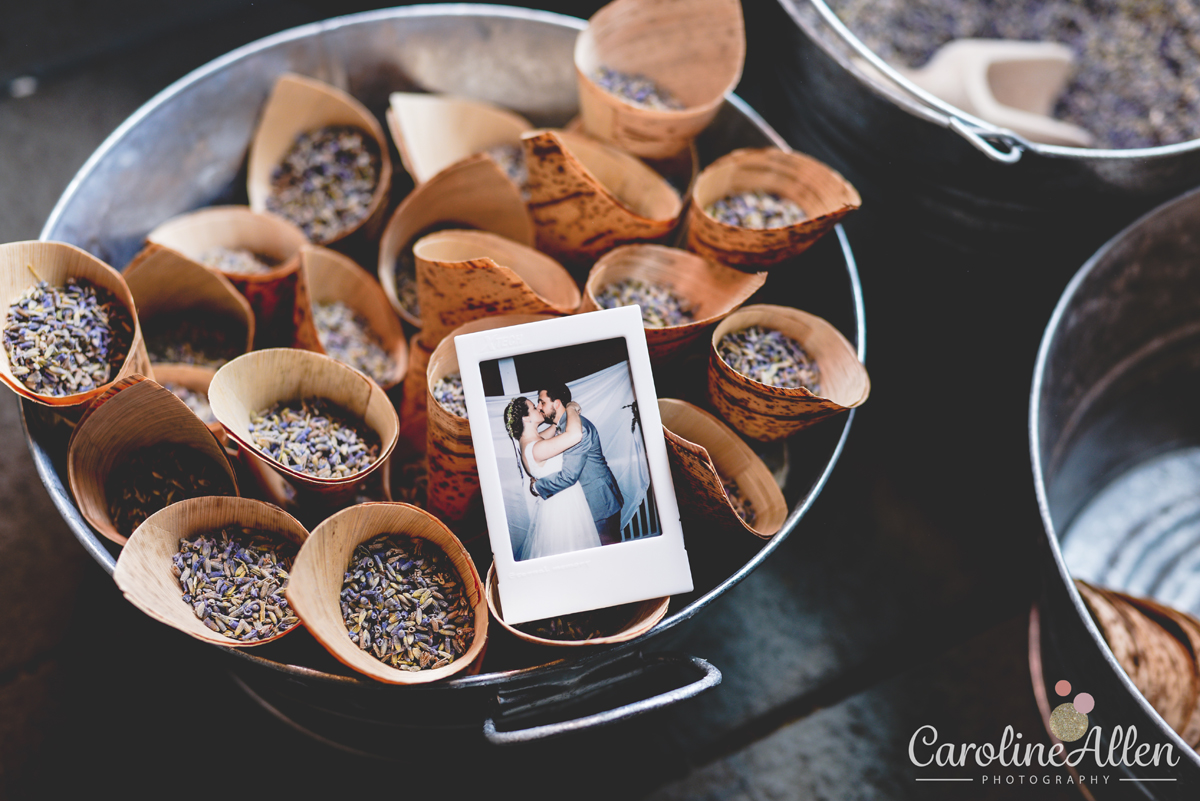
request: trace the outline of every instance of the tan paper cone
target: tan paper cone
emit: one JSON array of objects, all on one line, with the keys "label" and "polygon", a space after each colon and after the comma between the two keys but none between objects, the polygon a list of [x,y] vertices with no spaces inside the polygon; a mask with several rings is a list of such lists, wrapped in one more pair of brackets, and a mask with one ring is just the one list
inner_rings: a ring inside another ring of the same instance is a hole
[{"label": "tan paper cone", "polygon": [[[202,395],[206,398],[211,381],[215,373],[215,369],[191,365],[173,364],[164,364],[156,367],[156,373],[155,380],[162,385],[175,384]],[[224,449],[230,445],[228,437],[222,425],[215,419],[211,422],[202,421]]]},{"label": "tan paper cone", "polygon": [[157,512],[137,529],[119,556],[114,574],[116,584],[131,603],[149,616],[200,640],[218,645],[238,648],[251,647],[276,640],[299,627],[299,623],[274,636],[249,643],[224,636],[207,628],[196,615],[190,605],[182,600],[183,592],[179,580],[172,572],[174,555],[179,552],[179,540],[229,527],[243,527],[269,532],[300,547],[309,535],[298,521],[275,506],[256,500],[232,497],[201,497],[180,502]]}]

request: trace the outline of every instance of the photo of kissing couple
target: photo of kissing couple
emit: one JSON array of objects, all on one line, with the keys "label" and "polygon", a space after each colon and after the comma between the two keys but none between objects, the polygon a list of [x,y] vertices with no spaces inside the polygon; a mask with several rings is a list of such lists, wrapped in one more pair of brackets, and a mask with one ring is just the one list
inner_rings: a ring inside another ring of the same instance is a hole
[{"label": "photo of kissing couple", "polygon": [[480,363],[515,561],[522,561],[623,543],[662,533],[650,485],[650,475],[624,339],[616,338]]}]

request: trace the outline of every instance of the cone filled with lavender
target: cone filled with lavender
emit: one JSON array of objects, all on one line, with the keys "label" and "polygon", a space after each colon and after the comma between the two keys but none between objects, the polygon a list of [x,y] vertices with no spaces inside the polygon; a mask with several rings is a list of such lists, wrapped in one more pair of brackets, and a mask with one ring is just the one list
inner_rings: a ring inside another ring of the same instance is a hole
[{"label": "cone filled with lavender", "polygon": [[122,276],[102,261],[67,243],[30,241],[0,244],[0,300],[5,308],[4,353],[0,360],[0,379],[21,397],[49,406],[64,408],[86,404],[110,388],[116,381],[134,373],[152,374],[132,296]]},{"label": "cone filled with lavender", "polygon": [[708,398],[722,418],[741,434],[762,441],[776,441],[838,413],[863,404],[870,393],[870,380],[852,345],[830,324],[823,319],[791,307],[758,304],[744,307],[730,315],[713,330],[708,377]]},{"label": "cone filled with lavender", "polygon": [[113,578],[127,599],[149,616],[202,641],[229,647],[252,647],[278,639],[299,626],[300,621],[284,595],[296,555],[309,534],[299,522],[276,506],[256,500],[232,497],[203,497],[182,501],[153,514],[133,533],[118,559]]}]

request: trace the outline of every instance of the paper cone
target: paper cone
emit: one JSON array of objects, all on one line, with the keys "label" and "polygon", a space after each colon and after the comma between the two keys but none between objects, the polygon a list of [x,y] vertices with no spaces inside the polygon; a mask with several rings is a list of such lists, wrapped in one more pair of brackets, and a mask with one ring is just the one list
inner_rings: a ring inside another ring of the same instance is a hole
[{"label": "paper cone", "polygon": [[475,229],[491,232],[532,248],[534,242],[533,225],[520,193],[497,164],[485,155],[479,154],[447,167],[412,192],[394,212],[381,238],[378,271],[380,282],[393,308],[409,324],[420,327],[422,323],[420,310],[405,301],[404,283],[408,283],[415,298],[416,274],[411,248],[423,235],[448,228]]},{"label": "paper cone", "polygon": [[[804,251],[849,213],[862,204],[857,191],[839,174],[820,162],[802,154],[771,148],[735,150],[709,165],[694,182],[688,214],[686,244],[688,249],[715,261],[749,271],[765,270]],[[762,229],[743,228],[719,222],[704,210],[714,202],[729,195],[754,190],[763,190],[797,202],[807,218],[790,226]]]},{"label": "paper cone", "polygon": [[1196,702],[1182,727],[1175,730],[1194,748],[1200,745],[1200,621],[1188,614],[1146,598],[1123,595],[1124,599],[1179,640],[1188,651],[1191,661],[1190,674],[1188,669],[1169,679],[1171,685],[1178,691],[1187,692],[1190,685],[1196,695]]},{"label": "paper cone", "polygon": [[625,605],[609,610],[597,610],[602,613],[611,612],[615,618],[627,614],[628,621],[612,634],[585,640],[563,640],[547,638],[528,633],[508,624],[504,620],[494,565],[488,571],[485,590],[488,607],[493,618],[507,631],[520,640],[537,645],[556,647],[573,647],[607,645],[631,640],[649,631],[666,615],[670,601],[670,596]]},{"label": "paper cone", "polygon": [[444,169],[468,157],[498,145],[520,145],[520,135],[534,127],[519,115],[489,103],[445,95],[396,92],[390,95],[387,122],[405,168],[418,187]]},{"label": "paper cone", "polygon": [[316,244],[328,245],[342,241],[359,232],[369,240],[375,237],[384,218],[392,171],[388,143],[380,125],[372,113],[350,95],[320,81],[287,72],[278,79],[265,105],[259,125],[250,146],[247,186],[251,209],[262,212],[267,210],[267,199],[271,192],[271,173],[282,161],[300,134],[329,126],[353,126],[369,134],[376,142],[380,159],[378,181],[368,206],[367,214],[355,224]]},{"label": "paper cone", "polygon": [[[240,447],[298,488],[320,493],[349,493],[372,472],[383,466],[396,444],[399,424],[396,413],[383,390],[366,376],[324,355],[296,349],[269,349],[250,353],[233,360],[217,371],[209,390],[210,403],[217,418]],[[352,420],[362,421],[380,440],[380,452],[374,462],[362,470],[341,478],[318,478],[277,462],[254,444],[249,429],[251,412],[265,411],[278,402],[299,401],[304,398],[321,398],[339,407]]]},{"label": "paper cone", "polygon": [[41,395],[30,390],[14,375],[6,348],[0,348],[0,379],[21,397],[37,403],[62,409],[87,403],[105,392],[118,381],[132,374],[153,375],[145,348],[134,300],[121,274],[103,262],[75,246],[58,242],[24,241],[0,245],[0,303],[6,311],[24,293],[42,280],[53,286],[63,286],[69,278],[76,278],[108,291],[124,310],[132,330],[127,353],[119,368],[112,369],[109,381],[90,390],[61,396]]},{"label": "paper cone", "polygon": [[[726,94],[734,89],[741,77],[746,51],[746,34],[739,0],[615,0],[597,11],[577,40],[574,57],[579,86],[581,113],[586,133],[643,157],[664,158],[679,152],[704,130],[720,108]],[[594,78],[601,65],[625,73],[647,77],[679,99],[685,107],[681,110],[658,110],[635,105],[599,87]]]},{"label": "paper cone", "polygon": [[320,353],[327,353],[321,342],[312,314],[312,304],[343,302],[364,318],[381,346],[390,356],[393,368],[378,383],[386,391],[400,382],[407,371],[408,348],[401,325],[379,283],[349,258],[327,248],[309,245],[301,249],[301,262],[305,275],[306,298],[304,303],[297,304],[296,337],[295,346]]},{"label": "paper cone", "polygon": [[646,326],[645,331],[651,359],[656,364],[662,364],[702,336],[757,291],[766,280],[766,274],[749,274],[720,265],[683,250],[655,245],[624,245],[606,254],[593,266],[584,289],[584,297],[580,313],[602,308],[596,299],[606,287],[632,278],[669,290],[684,301],[695,318],[690,323],[665,327]]},{"label": "paper cone", "polygon": [[121,380],[90,405],[77,425],[68,445],[67,462],[68,479],[74,499],[85,519],[101,534],[114,542],[124,544],[132,531],[120,531],[110,515],[106,486],[110,478],[134,452],[156,445],[168,443],[188,448],[215,464],[215,473],[224,475],[228,480],[227,485],[197,488],[195,495],[238,495],[235,473],[219,443],[212,433],[179,398],[155,382],[136,374]]},{"label": "paper cone", "polygon": [[679,196],[663,177],[632,156],[581,135],[558,131],[540,131],[524,135],[529,176],[529,209],[534,222],[538,249],[578,268],[619,245],[635,242],[663,241],[675,230],[684,208]]},{"label": "paper cone", "polygon": [[[741,434],[763,442],[779,440],[826,418],[862,404],[870,393],[869,377],[851,345],[833,326],[821,318],[790,307],[757,304],[744,307],[730,314],[713,330],[708,377],[708,397],[720,416]],[[797,341],[818,365],[822,395],[818,397],[803,387],[789,388],[769,386],[737,373],[718,354],[717,345],[726,334],[756,325],[778,330]]]},{"label": "paper cone", "polygon": [[[164,364],[156,367],[156,381],[165,388],[167,384],[175,384],[202,395],[206,398],[211,381],[215,373],[215,369],[191,365],[169,364]],[[223,448],[228,446],[228,437],[222,425],[214,418],[211,422],[201,420],[222,446]]]},{"label": "paper cone", "polygon": [[244,527],[271,533],[300,547],[309,535],[298,521],[275,506],[256,500],[232,497],[202,497],[176,503],[154,514],[136,530],[119,556],[114,574],[116,584],[131,603],[149,616],[197,639],[217,645],[239,648],[251,647],[276,640],[299,627],[294,625],[282,632],[258,641],[244,642],[211,630],[204,625],[187,602],[182,600],[183,592],[179,580],[172,571],[174,554],[178,553],[180,540],[230,527]]},{"label": "paper cone", "polygon": [[424,343],[423,333],[419,331],[413,337],[410,343],[408,370],[404,380],[403,393],[400,410],[400,438],[404,444],[405,455],[424,454],[427,443],[427,400],[428,396],[426,380],[428,365],[434,349]]},{"label": "paper cone", "polygon": [[[469,554],[452,532],[434,516],[412,505],[379,503],[355,506],[337,513],[315,528],[298,556],[287,591],[288,599],[314,637],[335,657],[350,668],[383,682],[394,684],[418,684],[440,680],[464,671],[476,672],[487,640],[488,617],[482,582]],[[427,540],[446,554],[458,572],[474,612],[474,639],[466,653],[445,667],[418,671],[405,671],[390,666],[363,651],[350,640],[340,605],[345,572],[357,545],[384,534],[396,534]]]}]

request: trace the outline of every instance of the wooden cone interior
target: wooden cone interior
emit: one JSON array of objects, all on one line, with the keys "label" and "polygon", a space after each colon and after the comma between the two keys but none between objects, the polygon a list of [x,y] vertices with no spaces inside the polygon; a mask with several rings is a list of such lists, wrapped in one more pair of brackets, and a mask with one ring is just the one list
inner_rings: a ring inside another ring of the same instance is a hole
[{"label": "wooden cone interior", "polygon": [[359,231],[372,238],[376,234],[385,214],[392,173],[388,142],[379,123],[369,110],[350,95],[324,82],[286,72],[277,81],[265,105],[259,125],[251,144],[248,162],[247,186],[251,209],[264,212],[271,189],[271,172],[280,164],[300,134],[329,126],[353,126],[368,133],[376,142],[380,158],[378,182],[370,200],[368,213],[358,223],[343,230],[334,237],[318,244],[330,244],[342,240]]},{"label": "wooden cone interior", "polygon": [[[670,156],[687,146],[712,121],[727,92],[731,92],[741,78],[746,52],[746,33],[739,0],[614,0],[600,9],[577,39],[574,57],[579,86],[581,113],[585,130],[591,135],[643,157],[658,158]],[[678,98],[686,107],[681,110],[660,110],[638,106],[599,87],[594,78],[601,65],[628,74],[646,76]]]},{"label": "wooden cone interior", "polygon": [[421,315],[405,307],[398,295],[397,256],[433,226],[454,223],[457,228],[471,228],[490,232],[530,247],[535,243],[533,224],[519,190],[496,163],[486,155],[477,154],[446,168],[413,191],[394,212],[381,237],[378,270],[380,282],[392,306],[405,321],[417,327],[422,325]]},{"label": "wooden cone interior", "polygon": [[665,179],[638,159],[584,136],[560,131],[539,131],[523,136],[529,175],[529,210],[534,222],[539,249],[572,264],[590,262],[616,246],[632,242],[650,242],[664,240],[674,231],[684,208],[680,197]]},{"label": "wooden cone interior", "polygon": [[[333,493],[351,490],[386,461],[396,444],[399,426],[397,415],[387,396],[377,384],[359,372],[324,355],[302,350],[278,348],[251,352],[231,361],[218,370],[209,389],[209,400],[215,415],[238,445],[299,488]],[[251,412],[263,412],[278,402],[300,401],[305,398],[322,398],[341,408],[353,420],[362,422],[379,437],[380,449],[377,459],[366,468],[343,478],[319,478],[281,464],[268,456],[254,444],[249,429]]]},{"label": "wooden cone interior", "polygon": [[[850,212],[861,206],[861,199],[854,187],[838,173],[817,160],[803,154],[772,148],[736,150],[722,157],[703,170],[693,185],[687,223],[686,245],[688,249],[721,263],[749,270],[765,269],[806,250]],[[770,192],[797,203],[807,217],[791,226],[761,229],[739,227],[716,221],[704,209],[729,195],[754,190]]]},{"label": "wooden cone interior", "polygon": [[387,122],[405,168],[418,186],[454,163],[498,145],[520,145],[520,135],[534,127],[520,115],[486,102],[445,95],[397,92],[390,95]]},{"label": "wooden cone interior", "polygon": [[257,500],[233,497],[205,497],[181,501],[155,513],[136,530],[118,557],[113,579],[129,601],[149,616],[191,636],[209,643],[230,647],[251,647],[275,640],[298,628],[300,623],[274,636],[251,642],[245,642],[213,632],[203,624],[188,603],[182,600],[183,590],[172,571],[174,554],[178,553],[180,540],[231,527],[241,527],[265,531],[300,548],[309,534],[298,521],[277,507]]},{"label": "wooden cone interior", "polygon": [[296,270],[299,249],[309,242],[301,229],[286,219],[264,211],[256,211],[244,206],[221,206],[201,209],[167,220],[147,234],[146,241],[169,248],[200,264],[202,256],[217,248],[244,250],[266,257],[277,264],[272,270],[259,274],[228,273],[216,270],[232,281],[247,283],[270,283]]},{"label": "wooden cone interior", "polygon": [[707,260],[687,251],[656,245],[634,244],[619,247],[601,257],[592,268],[585,286],[581,313],[602,308],[595,299],[607,287],[625,280],[635,279],[667,289],[685,301],[694,319],[690,323],[665,327],[646,326],[645,332],[651,357],[657,363],[662,363],[696,340],[744,302],[767,280],[764,273],[745,273]]},{"label": "wooden cone interior", "polygon": [[663,618],[668,610],[670,600],[669,596],[626,605],[630,607],[630,620],[621,630],[613,634],[585,640],[559,640],[541,637],[523,631],[504,621],[501,600],[493,564],[487,574],[485,589],[488,607],[493,617],[507,631],[520,640],[537,645],[556,647],[576,647],[612,644],[631,640],[649,631]]},{"label": "wooden cone interior", "polygon": [[[482,582],[473,562],[462,544],[446,526],[434,516],[414,506],[395,503],[368,503],[349,508],[335,514],[316,527],[297,558],[286,593],[288,600],[314,637],[335,657],[350,668],[383,682],[395,684],[417,684],[440,680],[465,670],[476,671],[487,639],[488,617]],[[363,651],[351,641],[341,611],[340,598],[345,572],[356,546],[382,535],[390,534],[425,539],[442,550],[457,569],[474,612],[475,638],[465,654],[444,667],[413,672],[393,668]]]},{"label": "wooden cone interior", "polygon": [[392,368],[387,378],[379,383],[385,391],[399,383],[407,372],[408,348],[403,329],[379,283],[368,273],[351,259],[335,251],[318,246],[306,245],[301,251],[302,270],[305,274],[306,314],[298,314],[296,325],[296,346],[320,353],[327,353],[321,343],[311,311],[311,305],[339,302],[345,304],[366,320],[372,333],[391,358]]},{"label": "wooden cone interior", "polygon": [[1200,621],[1188,614],[1150,599],[1121,594],[1121,597],[1177,639],[1187,650],[1190,663],[1179,675],[1169,678],[1170,686],[1177,694],[1181,691],[1193,693],[1195,701],[1182,727],[1175,728],[1182,738],[1194,748],[1200,745],[1200,661]]},{"label": "wooden cone interior", "polygon": [[150,243],[128,265],[123,274],[142,320],[184,311],[206,312],[214,318],[230,321],[243,335],[245,353],[252,349],[255,331],[254,313],[248,300],[222,275],[167,247]]},{"label": "wooden cone interior", "polygon": [[[685,401],[668,398],[659,400],[660,413],[674,472],[683,479],[677,486],[689,496],[680,505],[707,523],[714,521],[726,529],[744,529],[761,538],[769,538],[779,531],[787,517],[787,504],[769,469],[746,443],[713,415]],[[723,479],[735,480],[744,498],[748,499],[755,513],[753,526],[738,516],[723,486]]]},{"label": "wooden cone interior", "polygon": [[450,332],[464,324],[487,316],[513,314],[548,314],[562,316],[575,312],[581,302],[580,290],[566,269],[555,260],[533,249],[491,233],[480,231],[451,230],[432,234],[421,239],[414,248],[417,266],[418,294],[423,319],[422,340],[429,347],[435,347]]},{"label": "wooden cone interior", "polygon": [[146,350],[134,300],[121,274],[89,253],[69,244],[58,242],[23,241],[0,245],[0,299],[7,318],[7,310],[23,294],[42,280],[53,286],[63,286],[69,278],[81,279],[108,291],[128,315],[132,330],[132,337],[127,354],[120,367],[105,384],[86,391],[60,396],[40,395],[30,390],[14,375],[6,348],[0,348],[0,379],[21,397],[43,405],[63,408],[85,404],[102,394],[118,381],[132,374],[153,375]]},{"label": "wooden cone interior", "polygon": [[157,383],[137,374],[121,380],[91,404],[75,429],[68,445],[67,464],[68,480],[77,505],[87,522],[105,537],[124,545],[130,532],[119,532],[110,515],[106,487],[109,477],[131,454],[146,447],[169,443],[189,448],[218,465],[230,482],[226,488],[213,488],[212,495],[223,494],[222,489],[238,494],[236,476],[221,446],[213,434],[179,398]]},{"label": "wooden cone interior", "polygon": [[[766,304],[754,304],[732,312],[713,331],[708,380],[709,399],[720,415],[737,431],[756,440],[772,441],[784,438],[808,426],[865,402],[870,392],[869,378],[850,343],[828,321],[797,309]],[[756,325],[778,330],[797,342],[819,366],[821,397],[802,387],[774,387],[753,380],[736,372],[718,354],[718,344],[724,335]]]},{"label": "wooden cone interior", "polygon": [[[177,385],[202,395],[207,399],[208,390],[216,371],[212,368],[183,364],[161,364],[156,366],[155,375],[155,381],[165,387],[168,383]],[[215,419],[212,423],[204,423],[223,448],[228,445],[228,437],[223,426]]]}]

